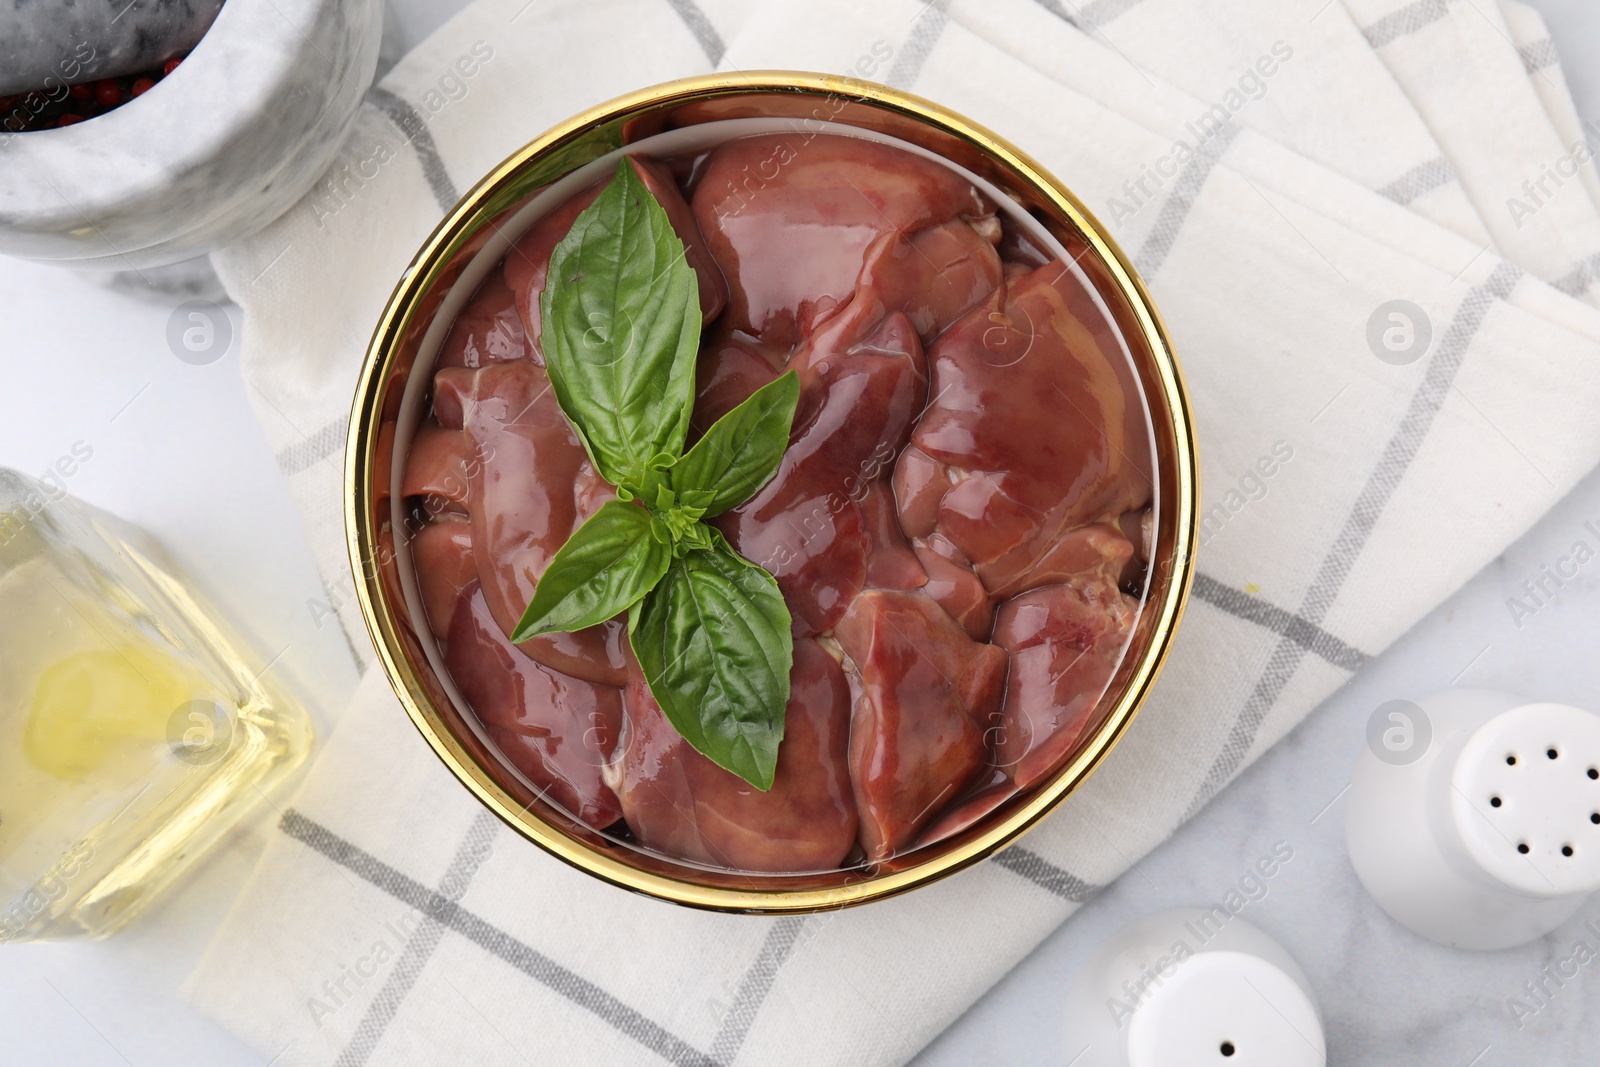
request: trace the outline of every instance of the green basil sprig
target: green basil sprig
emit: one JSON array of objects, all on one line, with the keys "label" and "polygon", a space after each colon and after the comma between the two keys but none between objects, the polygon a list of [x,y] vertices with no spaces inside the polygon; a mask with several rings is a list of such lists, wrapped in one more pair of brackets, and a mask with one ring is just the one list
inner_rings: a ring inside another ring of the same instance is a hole
[{"label": "green basil sprig", "polygon": [[697,279],[665,212],[624,160],[612,181],[555,248],[541,299],[543,352],[555,395],[599,472],[617,487],[618,496],[589,518],[551,559],[512,638],[519,642],[549,632],[578,630],[629,611],[629,638],[656,701],[676,730],[699,752],[762,790],[771,788],[784,724],[793,654],[790,616],[773,576],[736,553],[718,531],[702,522],[746,501],[773,477],[786,449],[800,390],[793,371],[762,388],[717,421],[685,455],[701,326]]}]

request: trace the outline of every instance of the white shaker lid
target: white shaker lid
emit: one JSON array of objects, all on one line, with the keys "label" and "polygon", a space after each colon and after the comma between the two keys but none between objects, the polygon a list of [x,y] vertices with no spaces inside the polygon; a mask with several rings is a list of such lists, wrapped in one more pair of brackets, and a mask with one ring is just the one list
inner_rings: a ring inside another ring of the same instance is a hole
[{"label": "white shaker lid", "polygon": [[1234,951],[1204,951],[1178,966],[1172,977],[1161,984],[1129,1020],[1127,1055],[1130,1067],[1320,1067],[1326,1063],[1324,1038],[1316,1008],[1294,978],[1260,956]]}]

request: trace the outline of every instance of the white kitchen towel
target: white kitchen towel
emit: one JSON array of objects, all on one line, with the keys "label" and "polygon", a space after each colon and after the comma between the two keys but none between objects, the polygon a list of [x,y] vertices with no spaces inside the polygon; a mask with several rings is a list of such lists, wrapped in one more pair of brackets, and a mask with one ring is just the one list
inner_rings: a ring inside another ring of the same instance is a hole
[{"label": "white kitchen towel", "polygon": [[1191,95],[1202,109],[1185,117],[1185,122],[1203,126],[1207,115],[1229,115],[1237,125],[1267,134],[1308,157],[1464,235],[1487,243],[1487,232],[1428,127],[1344,8],[1326,0],[1103,0],[964,0],[951,6],[954,19],[1009,51],[1059,48],[1067,38],[1059,29],[1067,28],[1102,45],[1142,81],[1166,81]]},{"label": "white kitchen towel", "polygon": [[[1038,72],[1169,139],[1167,152],[1145,161],[1103,200],[1091,204],[1119,242],[1131,240],[1128,223],[1145,206],[1166,192],[1178,174],[1172,165],[1185,152],[1198,152],[1208,138],[1215,107],[1164,80],[1171,74],[1193,84],[1207,69],[1229,67],[1232,57],[1192,51],[1191,62],[1202,74],[1162,66],[1159,73],[1133,66],[1125,52],[1098,32],[1085,32],[1035,0],[952,0],[947,9],[957,23]],[[1401,184],[1382,180],[1386,172],[1347,168],[1348,173],[1323,166],[1248,124],[1250,95],[1223,104],[1238,105],[1237,124],[1226,131],[1228,165],[1265,193],[1287,197],[1377,241],[1456,274],[1462,265],[1484,252],[1483,230],[1475,215],[1450,227],[1425,224],[1453,200],[1442,195],[1454,188],[1460,203],[1467,203],[1454,179],[1403,194]],[[1597,319],[1582,306],[1560,299],[1543,287],[1523,287],[1509,298],[1537,314],[1587,334]],[[1300,139],[1316,146],[1351,136],[1342,129],[1318,134],[1302,132]],[[1285,65],[1269,52],[1265,54],[1277,63],[1255,68],[1269,82]],[[1360,193],[1362,186],[1381,194],[1382,203]],[[1111,8],[1097,15],[1102,21],[1127,8]],[[1566,110],[1575,112],[1563,85]],[[1356,69],[1370,73],[1373,66],[1362,63]]]},{"label": "white kitchen towel", "polygon": [[1344,0],[1344,5],[1425,120],[1489,231],[1495,248],[1510,261],[1570,293],[1600,305],[1600,213],[1576,177],[1575,144],[1565,143],[1526,74],[1525,64],[1498,5],[1467,0]]},{"label": "white kitchen towel", "polygon": [[1558,161],[1558,176],[1571,177],[1574,169],[1593,203],[1600,205],[1600,177],[1584,124],[1577,111],[1564,75],[1559,54],[1541,15],[1535,8],[1518,0],[1501,0],[1500,8],[1531,84],[1546,110],[1562,144],[1568,149],[1571,159]]},{"label": "white kitchen towel", "polygon": [[[376,673],[368,677],[188,989],[193,1000],[281,1064],[594,1063],[903,1063],[1098,888],[1117,877],[1376,653],[1491,559],[1600,459],[1600,313],[1538,281],[1458,230],[1373,188],[1378,176],[1328,168],[1239,121],[1202,140],[1178,172],[1115,229],[1162,306],[1189,379],[1207,492],[1195,595],[1166,672],[1127,738],[1083,789],[1019,845],[971,871],[895,900],[841,913],[785,919],[707,915],[628,895],[559,864],[499,825],[438,765]],[[805,5],[675,0],[480,0],[401,62],[376,91],[330,176],[290,215],[217,259],[220,273],[245,312],[244,368],[331,587],[310,609],[332,621],[350,610],[340,525],[340,444],[361,353],[395,278],[459,191],[547,125],[621,91],[697,70],[781,65],[856,72],[925,94],[996,128],[1057,173],[1097,210],[1174,147],[1170,121],[1199,99],[1178,69],[1141,73],[1146,89],[1098,95],[1075,86],[1047,50],[1013,55],[1000,32],[975,32],[949,3],[828,1]],[[1371,63],[1352,61],[1352,85],[1370,84]]]}]

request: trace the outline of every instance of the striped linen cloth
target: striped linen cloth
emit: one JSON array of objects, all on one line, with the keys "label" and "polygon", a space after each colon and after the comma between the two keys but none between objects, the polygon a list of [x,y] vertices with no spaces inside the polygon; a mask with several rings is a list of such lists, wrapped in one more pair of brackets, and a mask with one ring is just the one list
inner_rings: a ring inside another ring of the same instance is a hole
[{"label": "striped linen cloth", "polygon": [[[1600,303],[1600,221],[1593,201],[1577,177],[1588,154],[1582,138],[1564,139],[1527,74],[1527,56],[1516,46],[1503,11],[1497,4],[1447,0],[1344,0],[1373,47],[1424,118],[1487,227],[1496,250],[1526,270],[1591,303]],[[1482,152],[1485,142],[1497,144],[1501,151]]]},{"label": "striped linen cloth", "polygon": [[[1464,235],[1488,241],[1482,222],[1453,173],[1437,140],[1343,5],[1275,0],[1217,0],[1203,4],[1185,0],[1097,0],[1079,5],[1068,0],[996,0],[991,4],[968,0],[953,9],[956,20],[1010,51],[1026,48],[1030,55],[1063,48],[1063,36],[1046,25],[1052,19],[1079,30],[1145,86],[1158,79],[1190,94],[1197,106],[1189,121],[1221,105],[1239,126],[1262,132],[1290,148]],[[1265,75],[1256,65],[1263,57],[1272,60]]]},{"label": "striped linen cloth", "polygon": [[[1443,137],[1435,99],[1418,108],[1388,51],[1442,2],[1416,0],[1409,23],[1387,9],[1366,22],[1358,0],[1090,0],[821,0],[803,5],[722,0],[479,0],[402,61],[371,94],[339,161],[299,207],[259,235],[217,256],[219,272],[245,312],[244,369],[328,582],[327,598],[307,607],[344,631],[363,665],[372,651],[354,611],[342,546],[340,447],[361,353],[395,278],[458,193],[519,145],[568,114],[632,88],[703,70],[782,66],[855,72],[928,96],[995,128],[1060,175],[1105,221],[1155,292],[1187,371],[1201,444],[1206,509],[1195,594],[1166,671],[1128,737],[1085,787],[1029,836],[988,863],[902,898],[841,913],[776,919],[702,914],[614,890],[549,858],[492,819],[437,763],[376,672],[369,673],[187,991],[194,1002],[280,1064],[755,1063],[902,1064],[1076,909],[1163,839],[1328,695],[1518,536],[1600,459],[1600,313],[1558,284],[1572,265],[1536,263],[1489,241],[1492,197],[1467,186],[1507,144]],[[1544,35],[1520,11],[1494,68],[1505,92],[1542,100],[1526,69]],[[1367,339],[1398,299],[1415,305],[1416,342],[1409,361]],[[1574,183],[1562,210],[1588,226],[1598,215],[1586,187]],[[1566,100],[1518,118],[1559,139]],[[1166,167],[1180,141],[1188,162]]]},{"label": "striped linen cloth", "polygon": [[[1560,58],[1538,11],[1527,4],[1511,0],[1503,0],[1500,7],[1513,42],[1538,98],[1548,112],[1558,135],[1560,144],[1569,148],[1588,140],[1562,71]],[[1600,177],[1594,166],[1580,166],[1577,175],[1592,200],[1600,204]]]}]

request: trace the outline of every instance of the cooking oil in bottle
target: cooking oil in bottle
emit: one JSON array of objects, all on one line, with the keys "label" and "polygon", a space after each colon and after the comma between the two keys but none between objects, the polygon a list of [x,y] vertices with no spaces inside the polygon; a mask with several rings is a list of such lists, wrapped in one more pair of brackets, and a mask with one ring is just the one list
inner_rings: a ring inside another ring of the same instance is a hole
[{"label": "cooking oil in bottle", "polygon": [[313,739],[305,710],[266,676],[266,668],[206,606],[148,538],[107,514],[51,492],[31,479],[0,469],[0,942],[107,936],[125,923],[301,764]]}]

